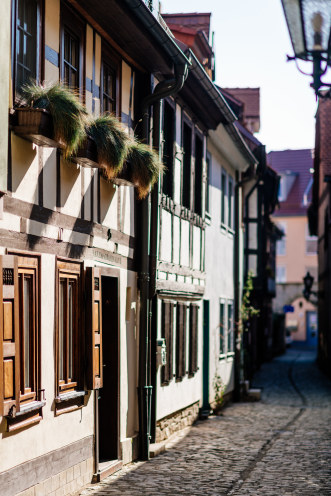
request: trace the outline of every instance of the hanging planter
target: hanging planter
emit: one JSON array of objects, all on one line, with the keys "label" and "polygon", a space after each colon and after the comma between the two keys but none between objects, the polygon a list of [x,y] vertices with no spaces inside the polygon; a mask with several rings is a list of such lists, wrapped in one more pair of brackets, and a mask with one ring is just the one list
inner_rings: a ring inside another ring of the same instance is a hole
[{"label": "hanging planter", "polygon": [[42,146],[53,146],[62,148],[66,158],[75,153],[85,138],[85,124],[87,112],[85,108],[78,98],[74,91],[59,83],[48,86],[43,86],[35,84],[30,84],[23,87],[22,91],[25,107],[16,109],[17,117],[17,125],[13,128],[17,134]]},{"label": "hanging planter", "polygon": [[86,137],[77,151],[76,154],[71,157],[71,160],[82,166],[82,167],[99,168],[101,167],[98,161],[98,153],[96,143],[91,137],[87,136]]},{"label": "hanging planter", "polygon": [[148,145],[134,141],[131,141],[128,148],[125,164],[118,174],[111,180],[116,184],[132,184],[137,188],[139,200],[145,198],[148,194],[150,189],[158,179],[159,175],[163,173],[164,166],[160,160],[157,153],[151,148]]}]

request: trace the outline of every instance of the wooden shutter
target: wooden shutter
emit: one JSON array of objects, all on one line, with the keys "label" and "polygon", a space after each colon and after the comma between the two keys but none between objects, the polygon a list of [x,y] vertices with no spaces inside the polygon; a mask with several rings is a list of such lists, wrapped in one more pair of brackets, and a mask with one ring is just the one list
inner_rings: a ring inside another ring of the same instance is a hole
[{"label": "wooden shutter", "polygon": [[176,378],[179,379],[184,377],[186,369],[186,362],[185,358],[186,344],[186,304],[177,304],[177,321],[176,344]]},{"label": "wooden shutter", "polygon": [[20,354],[19,331],[19,303],[18,280],[18,272],[17,257],[10,255],[0,256],[0,266],[1,270],[0,275],[0,352],[0,411],[1,415],[6,415],[11,414],[11,410],[15,408],[17,413],[20,408]]},{"label": "wooden shutter", "polygon": [[173,311],[174,303],[162,300],[162,308],[161,313],[162,317],[162,337],[165,338],[166,344],[167,361],[166,365],[162,367],[161,374],[161,383],[164,385],[168,384],[172,380],[173,374],[173,358],[172,354],[173,342]]},{"label": "wooden shutter", "polygon": [[189,338],[190,340],[189,345],[189,373],[194,374],[198,369],[198,305],[194,304],[190,304],[190,327]]},{"label": "wooden shutter", "polygon": [[102,316],[101,281],[100,269],[88,267],[86,270],[85,286],[86,292],[86,306],[85,310],[86,314],[86,331],[87,347],[86,345],[87,359],[86,361],[87,365],[87,374],[86,381],[88,389],[100,389],[103,385],[103,372],[102,349]]}]

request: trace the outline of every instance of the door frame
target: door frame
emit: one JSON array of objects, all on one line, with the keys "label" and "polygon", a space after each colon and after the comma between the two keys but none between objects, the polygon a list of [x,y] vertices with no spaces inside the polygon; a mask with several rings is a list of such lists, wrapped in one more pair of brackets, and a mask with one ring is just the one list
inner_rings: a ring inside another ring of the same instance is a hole
[{"label": "door frame", "polygon": [[[122,459],[121,445],[120,440],[120,430],[121,426],[120,419],[120,404],[121,400],[120,389],[120,343],[121,335],[120,331],[121,327],[120,322],[120,269],[116,268],[102,266],[94,263],[93,267],[96,267],[100,270],[101,284],[102,289],[102,277],[109,277],[117,279],[117,288],[118,292],[117,299],[117,310],[118,314],[117,331],[118,342],[117,351],[118,355],[117,378],[117,427],[118,433],[117,446],[118,460]],[[95,467],[95,474],[100,476],[99,467],[99,434],[100,436],[99,427],[99,403],[98,405],[99,390],[95,390],[94,413],[94,429],[95,441],[94,445]],[[101,302],[103,297],[101,292]]]}]

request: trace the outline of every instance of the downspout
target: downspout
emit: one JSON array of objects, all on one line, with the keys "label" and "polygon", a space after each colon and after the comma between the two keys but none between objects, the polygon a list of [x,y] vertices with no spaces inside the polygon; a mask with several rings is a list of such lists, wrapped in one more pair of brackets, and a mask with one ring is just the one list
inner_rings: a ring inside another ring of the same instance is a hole
[{"label": "downspout", "polygon": [[[138,284],[140,292],[139,363],[138,395],[139,413],[139,426],[140,458],[143,460],[149,460],[150,427],[151,421],[151,396],[152,398],[150,348],[151,344],[150,327],[150,302],[149,285],[150,281],[149,264],[149,231],[150,219],[149,196],[140,202],[140,259],[138,279]],[[144,98],[142,102],[142,136],[146,144],[150,142],[149,124],[149,107],[164,98],[174,94],[181,89],[187,76],[188,70],[187,64],[180,64],[175,66],[175,77],[168,80],[163,81],[156,86],[152,94]]]}]

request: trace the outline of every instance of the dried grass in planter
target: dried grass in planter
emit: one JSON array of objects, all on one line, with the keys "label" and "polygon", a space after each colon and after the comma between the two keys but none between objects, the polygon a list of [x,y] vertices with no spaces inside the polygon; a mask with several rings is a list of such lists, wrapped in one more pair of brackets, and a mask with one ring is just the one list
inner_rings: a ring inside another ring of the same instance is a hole
[{"label": "dried grass in planter", "polygon": [[164,167],[157,153],[147,145],[134,141],[129,144],[126,160],[131,170],[131,182],[137,187],[138,193],[138,197],[141,199],[145,198],[148,194],[150,189],[158,179],[159,174],[163,174]]},{"label": "dried grass in planter", "polygon": [[127,153],[127,150],[130,139],[127,133],[122,125],[114,115],[106,114],[89,122],[86,131],[89,136],[95,141],[98,152],[98,162],[104,169],[104,174],[107,179],[111,179],[116,176],[123,166],[124,161]]},{"label": "dried grass in planter", "polygon": [[49,111],[53,118],[54,138],[59,143],[64,146],[64,151],[65,157],[68,157],[76,152],[85,137],[85,124],[87,112],[84,106],[80,101],[77,94],[72,90],[60,83],[45,86],[32,83],[22,87],[22,94],[25,104],[33,108],[45,109]]}]

